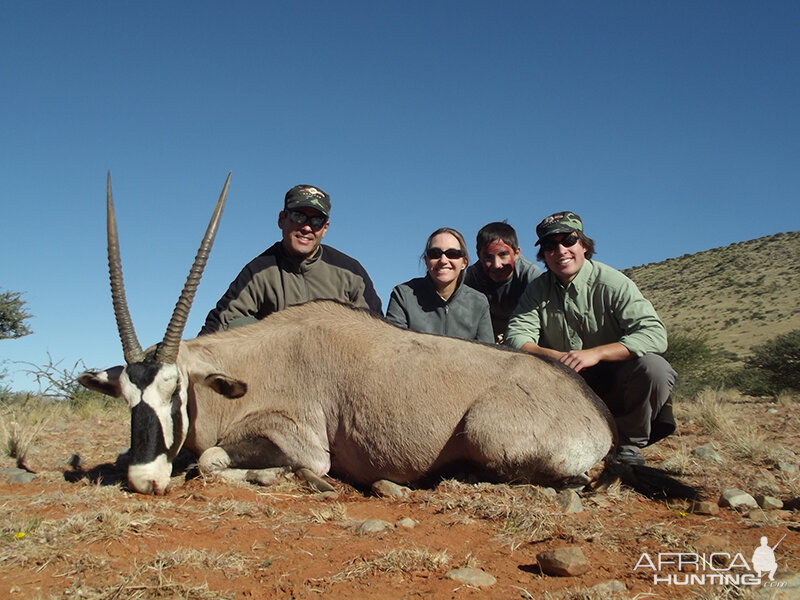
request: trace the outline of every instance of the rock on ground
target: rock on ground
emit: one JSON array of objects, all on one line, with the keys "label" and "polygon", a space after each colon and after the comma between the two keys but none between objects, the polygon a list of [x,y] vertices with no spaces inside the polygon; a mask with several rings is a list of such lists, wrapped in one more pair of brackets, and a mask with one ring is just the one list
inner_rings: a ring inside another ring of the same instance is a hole
[{"label": "rock on ground", "polygon": [[464,583],[480,587],[488,587],[496,584],[496,578],[480,569],[472,568],[461,568],[452,570],[445,574],[446,578],[455,580]]},{"label": "rock on ground", "polygon": [[541,569],[545,574],[559,576],[575,576],[580,575],[588,571],[591,566],[582,551],[579,547],[565,547],[547,551],[537,554],[537,560]]}]

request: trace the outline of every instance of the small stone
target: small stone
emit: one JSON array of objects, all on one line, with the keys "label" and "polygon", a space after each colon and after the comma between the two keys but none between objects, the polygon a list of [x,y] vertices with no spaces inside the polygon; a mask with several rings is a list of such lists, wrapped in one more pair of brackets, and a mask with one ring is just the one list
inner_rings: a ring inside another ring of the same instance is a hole
[{"label": "small stone", "polygon": [[537,561],[543,573],[555,576],[576,576],[587,572],[591,566],[582,551],[579,547],[564,547],[537,554]]},{"label": "small stone", "polygon": [[245,475],[245,480],[249,482],[265,486],[273,485],[279,478],[285,478],[287,474],[291,471],[284,467],[277,467],[275,468],[271,468],[248,470]]},{"label": "small stone", "polygon": [[550,498],[555,498],[558,493],[555,489],[551,487],[544,486],[536,488],[539,493],[544,496]]},{"label": "small stone", "polygon": [[600,583],[588,589],[590,591],[604,598],[611,596],[616,593],[626,591],[627,589],[624,583],[617,580],[612,580]]},{"label": "small stone", "polygon": [[31,482],[35,479],[36,475],[32,473],[22,470],[20,470],[21,472],[11,475],[8,479],[9,483],[16,484],[26,484]]},{"label": "small stone", "polygon": [[767,523],[772,520],[771,516],[761,508],[757,508],[750,511],[746,516],[752,522],[756,525],[762,525]]},{"label": "small stone", "polygon": [[783,502],[779,499],[775,497],[766,495],[756,495],[755,499],[759,507],[765,510],[779,509],[783,508]]},{"label": "small stone", "polygon": [[750,484],[750,488],[756,491],[764,493],[775,494],[779,494],[781,490],[779,485],[772,481],[764,479],[754,479]]},{"label": "small stone", "polygon": [[479,587],[488,587],[496,584],[496,578],[480,569],[472,568],[460,568],[449,571],[445,575],[446,578],[458,581]]},{"label": "small stone", "polygon": [[781,461],[777,463],[777,469],[782,472],[787,473],[798,473],[800,470],[796,464]]},{"label": "small stone", "polygon": [[22,473],[28,472],[24,470],[16,467],[11,467],[13,468],[9,468],[1,470],[0,471],[0,475],[5,476],[11,476]]},{"label": "small stone", "polygon": [[556,495],[556,503],[563,512],[570,514],[583,512],[583,507],[580,498],[576,492],[572,490],[563,490]]},{"label": "small stone", "polygon": [[393,529],[394,526],[390,523],[379,519],[368,519],[361,524],[356,532],[360,535],[375,533],[379,533],[389,529]]},{"label": "small stone", "polygon": [[609,508],[614,503],[605,495],[595,495],[589,497],[588,500],[594,505],[601,508]]},{"label": "small stone", "polygon": [[774,525],[776,521],[787,520],[794,520],[794,515],[793,511],[782,510],[778,509],[766,510],[759,508],[749,511],[746,516],[752,522],[757,525]]},{"label": "small stone", "polygon": [[694,503],[691,512],[700,515],[715,515],[719,513],[719,507],[716,503],[709,501],[698,501]]},{"label": "small stone", "polygon": [[399,527],[407,528],[408,529],[412,529],[416,526],[417,522],[409,517],[406,517],[399,520],[396,524]]},{"label": "small stone", "polygon": [[407,497],[411,491],[409,487],[402,486],[388,480],[380,480],[373,483],[371,487],[373,493],[380,497]]},{"label": "small stone", "polygon": [[709,443],[695,448],[691,454],[703,460],[720,464],[725,462],[725,459],[717,452],[712,443]]},{"label": "small stone", "polygon": [[758,505],[755,499],[749,494],[740,489],[730,488],[723,492],[718,503],[722,507],[729,507],[735,509],[747,509],[758,508]]}]

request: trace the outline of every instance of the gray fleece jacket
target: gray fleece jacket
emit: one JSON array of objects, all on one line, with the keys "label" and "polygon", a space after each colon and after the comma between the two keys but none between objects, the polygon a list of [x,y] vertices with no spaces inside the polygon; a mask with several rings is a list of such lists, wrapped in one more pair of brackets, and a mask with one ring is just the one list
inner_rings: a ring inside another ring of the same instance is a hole
[{"label": "gray fleece jacket", "polygon": [[431,279],[427,276],[416,278],[396,286],[392,291],[387,310],[386,319],[399,327],[422,332],[493,343],[494,340],[488,301],[483,294],[461,283],[447,302],[438,294]]}]

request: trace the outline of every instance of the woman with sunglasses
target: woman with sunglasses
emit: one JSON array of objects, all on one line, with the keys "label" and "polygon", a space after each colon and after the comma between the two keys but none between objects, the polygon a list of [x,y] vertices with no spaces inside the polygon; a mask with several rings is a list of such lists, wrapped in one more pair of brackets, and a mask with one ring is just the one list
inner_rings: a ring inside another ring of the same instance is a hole
[{"label": "woman with sunglasses", "polygon": [[483,294],[463,284],[464,271],[470,261],[463,236],[455,229],[445,227],[436,230],[428,238],[422,258],[428,273],[423,277],[412,279],[395,287],[391,294],[386,317],[388,321],[400,327],[421,332],[492,343],[494,339],[487,299]]}]

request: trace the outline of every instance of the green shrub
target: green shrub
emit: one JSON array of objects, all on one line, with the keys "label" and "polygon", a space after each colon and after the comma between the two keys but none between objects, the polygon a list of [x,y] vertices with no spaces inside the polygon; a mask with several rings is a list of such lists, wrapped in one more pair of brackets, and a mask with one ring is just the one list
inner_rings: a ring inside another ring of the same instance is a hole
[{"label": "green shrub", "polygon": [[26,321],[33,317],[26,311],[26,301],[22,299],[22,294],[19,292],[7,291],[5,292],[0,292],[0,340],[5,339],[12,339],[22,337],[33,333]]},{"label": "green shrub", "polygon": [[790,389],[800,391],[800,328],[784,334],[779,335],[773,339],[752,348],[752,356],[746,360],[746,365],[737,375],[737,380],[741,382],[742,390],[755,395],[776,395],[785,390]]},{"label": "green shrub", "polygon": [[707,340],[698,334],[692,334],[679,332],[669,336],[669,348],[664,355],[678,374],[678,379],[674,392],[676,396],[687,398],[695,397],[703,388],[715,388],[724,387],[729,381],[731,377],[730,369],[726,364],[723,353],[711,347]]},{"label": "green shrub", "polygon": [[741,392],[750,396],[768,396],[774,394],[772,380],[768,373],[760,369],[747,366],[738,369],[733,373],[731,385]]}]

